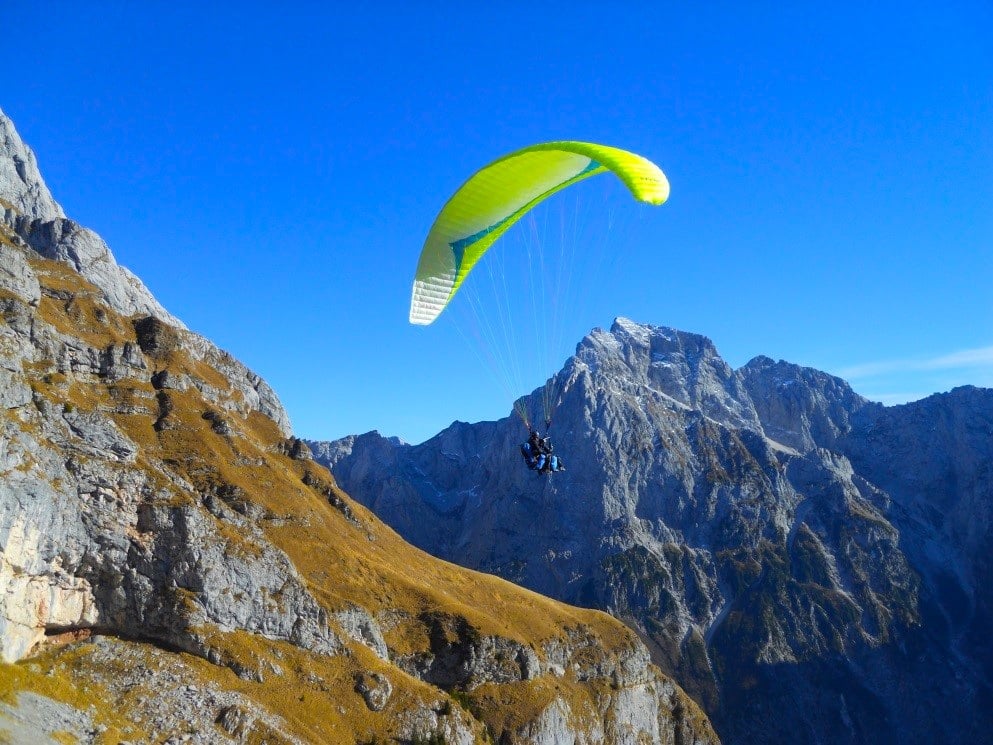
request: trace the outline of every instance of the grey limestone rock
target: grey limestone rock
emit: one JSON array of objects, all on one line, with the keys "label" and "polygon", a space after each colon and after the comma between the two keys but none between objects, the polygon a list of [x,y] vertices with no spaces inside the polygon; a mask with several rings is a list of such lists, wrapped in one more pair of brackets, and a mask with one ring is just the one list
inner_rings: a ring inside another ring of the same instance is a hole
[{"label": "grey limestone rock", "polygon": [[356,605],[351,605],[332,614],[332,618],[340,627],[347,637],[369,648],[381,659],[389,660],[389,652],[379,624],[373,616],[365,609]]},{"label": "grey limestone rock", "polygon": [[56,220],[65,217],[61,207],[53,198],[41,176],[34,153],[23,143],[12,122],[0,109],[0,209],[6,207],[32,219],[47,221]]},{"label": "grey limestone rock", "polygon": [[748,362],[740,371],[749,396],[759,414],[763,430],[771,439],[804,453],[816,447],[835,449],[839,438],[851,431],[853,417],[863,410],[879,410],[883,406],[868,401],[855,393],[845,381],[821,372],[782,361],[776,362],[767,357],[759,356]]},{"label": "grey limestone rock", "polygon": [[27,304],[33,307],[37,305],[41,297],[40,285],[36,275],[29,265],[24,252],[14,247],[0,242],[0,291],[5,291],[24,300]]},{"label": "grey limestone rock", "polygon": [[163,308],[133,273],[117,264],[108,246],[97,234],[66,218],[61,206],[55,201],[40,174],[34,154],[21,139],[9,118],[0,110],[0,223],[19,240],[30,246],[43,257],[67,263],[101,291],[108,305],[124,315],[149,314],[160,318],[177,327],[182,327],[182,323]]},{"label": "grey limestone rock", "polygon": [[[170,505],[169,491],[196,495],[196,488],[163,469],[156,475],[135,467],[140,448],[119,429],[106,411],[57,402],[34,392],[25,375],[25,364],[41,365],[55,389],[72,381],[105,385],[151,378],[155,361],[136,342],[97,347],[45,324],[36,314],[40,287],[23,248],[2,244],[6,295],[0,337],[0,399],[7,414],[0,422],[0,546],[0,653],[7,662],[23,657],[49,633],[63,629],[108,627],[137,638],[151,638],[205,656],[210,652],[194,628],[207,624],[248,630],[327,654],[339,653],[343,645],[330,628],[328,616],[305,588],[290,561],[254,529],[261,549],[234,556],[216,537],[216,517],[195,502]],[[231,377],[224,387],[188,380],[221,409],[243,417],[256,410],[270,416],[288,433],[290,424],[270,387],[241,364],[200,337],[155,318],[181,350]],[[147,406],[139,400],[119,405],[124,413]],[[254,527],[244,522],[242,528],[251,536]]]},{"label": "grey limestone rock", "polygon": [[376,712],[382,711],[386,706],[392,694],[393,688],[388,678],[380,673],[363,673],[357,679],[355,689],[362,696],[370,710]]},{"label": "grey limestone rock", "polygon": [[57,745],[68,733],[79,743],[96,743],[96,729],[91,718],[87,713],[32,692],[23,692],[13,697],[12,701],[0,701],[0,737],[10,745]]},{"label": "grey limestone rock", "polygon": [[[609,331],[594,330],[550,383],[561,401],[551,434],[569,469],[549,479],[524,469],[517,447],[526,434],[513,416],[499,422],[457,423],[417,447],[372,433],[311,445],[317,460],[329,465],[340,485],[416,545],[448,560],[493,573],[570,603],[606,609],[639,630],[655,660],[705,707],[725,741],[771,740],[861,742],[879,740],[968,742],[993,725],[986,702],[993,700],[993,649],[981,629],[991,621],[991,510],[993,446],[993,390],[961,389],[900,407],[884,407],[859,397],[844,381],[821,372],[760,356],[733,371],[704,336],[618,319]],[[549,669],[566,671],[567,659],[550,651]],[[540,390],[521,402],[538,412]]]},{"label": "grey limestone rock", "polygon": [[66,263],[99,289],[108,305],[123,315],[150,314],[162,319],[174,326],[183,327],[182,322],[164,309],[135,275],[124,267],[118,265],[106,243],[94,232],[66,218],[49,221],[19,219],[14,220],[14,229],[38,254],[46,258]]}]

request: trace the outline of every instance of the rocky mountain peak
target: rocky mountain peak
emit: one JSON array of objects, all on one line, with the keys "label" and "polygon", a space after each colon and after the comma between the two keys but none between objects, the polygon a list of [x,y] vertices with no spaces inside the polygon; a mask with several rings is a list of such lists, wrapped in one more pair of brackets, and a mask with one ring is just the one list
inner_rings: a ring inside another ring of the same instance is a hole
[{"label": "rocky mountain peak", "polygon": [[149,315],[159,318],[174,326],[184,328],[182,322],[167,311],[154,297],[141,280],[130,271],[118,264],[106,243],[94,232],[65,217],[62,207],[54,200],[39,172],[35,155],[19,136],[12,122],[0,110],[0,231],[16,245],[29,247],[43,257],[66,263],[101,291],[104,299],[110,307],[126,316]]},{"label": "rocky mountain peak", "polygon": [[525,469],[516,448],[525,435],[517,419],[454,425],[421,445],[393,447],[382,437],[352,440],[347,450],[315,442],[315,451],[345,488],[416,545],[448,560],[494,573],[571,603],[605,609],[638,630],[659,665],[675,676],[708,711],[726,742],[970,742],[984,739],[993,723],[993,654],[985,632],[993,613],[990,531],[993,487],[993,390],[961,389],[900,407],[884,407],[858,396],[845,381],[821,371],[760,355],[734,371],[704,336],[618,318],[608,330],[593,329],[552,382],[561,396],[551,433],[568,470],[546,478]]},{"label": "rocky mountain peak", "polygon": [[781,360],[777,362],[766,356],[757,356],[744,365],[739,372],[766,435],[777,442],[803,452],[815,447],[833,448],[839,437],[850,431],[852,416],[866,408],[878,408],[878,404],[873,404],[856,393],[846,381],[827,373]]},{"label": "rocky mountain peak", "polygon": [[721,357],[712,341],[704,336],[667,327],[640,324],[619,316],[608,332],[595,328],[577,347],[576,359],[614,387],[623,382],[634,389],[651,390],[688,409],[698,410],[716,421],[737,427],[761,429],[757,415],[750,403],[740,377]]},{"label": "rocky mountain peak", "polygon": [[707,337],[669,327],[638,323],[624,317],[616,317],[608,332],[598,327],[594,329],[577,345],[577,357],[594,366],[598,357],[618,356],[622,359],[633,361],[646,357],[649,364],[653,356],[680,355],[697,360],[711,360],[719,357],[713,342]]},{"label": "rocky mountain peak", "polygon": [[12,121],[0,109],[0,211],[8,211],[35,220],[50,221],[66,217],[61,207],[53,198],[39,171],[35,155],[24,143],[18,134]]}]

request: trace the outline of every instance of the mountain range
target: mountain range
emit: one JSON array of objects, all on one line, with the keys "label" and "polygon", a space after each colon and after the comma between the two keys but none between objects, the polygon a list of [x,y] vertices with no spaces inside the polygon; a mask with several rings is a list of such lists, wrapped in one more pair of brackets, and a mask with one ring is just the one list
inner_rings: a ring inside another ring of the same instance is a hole
[{"label": "mountain range", "polygon": [[[857,395],[845,381],[822,372],[762,356],[732,370],[705,336],[618,318],[609,330],[592,330],[549,384],[560,401],[550,433],[569,470],[546,477],[525,469],[518,449],[528,432],[515,417],[473,424],[457,422],[419,446],[373,432],[329,442],[309,442],[317,460],[328,465],[339,485],[415,545],[446,560],[499,576],[570,604],[607,611],[637,631],[659,666],[681,684],[709,715],[724,742],[859,743],[989,742],[993,734],[993,652],[988,635],[993,621],[991,511],[993,503],[993,390],[965,387],[900,406],[886,407]],[[542,389],[515,406],[539,412]]]}]

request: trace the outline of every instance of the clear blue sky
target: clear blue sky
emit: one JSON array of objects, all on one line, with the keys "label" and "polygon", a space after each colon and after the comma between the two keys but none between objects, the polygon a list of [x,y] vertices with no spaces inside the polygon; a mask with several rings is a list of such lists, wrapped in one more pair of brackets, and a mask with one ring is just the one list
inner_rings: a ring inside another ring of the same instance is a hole
[{"label": "clear blue sky", "polygon": [[[35,151],[49,185],[70,216],[101,234],[171,312],[261,373],[279,393],[300,436],[326,439],[374,429],[418,442],[458,419],[473,421],[506,416],[512,400],[490,377],[447,314],[426,330],[407,324],[410,284],[423,237],[445,200],[473,170],[509,150],[549,139],[583,139],[624,147],[656,160],[672,182],[671,201],[655,210],[636,204],[599,177],[538,215],[534,225],[578,221],[586,225],[576,276],[588,277],[551,353],[557,368],[592,326],[608,326],[616,315],[705,334],[734,367],[761,353],[841,374],[862,394],[892,404],[967,383],[993,387],[993,5],[954,1],[943,3],[711,3],[703,10],[680,4],[508,3],[500,11],[468,8],[479,3],[301,3],[31,2],[5,6],[3,108]],[[587,256],[607,252],[613,267],[604,273]]]}]

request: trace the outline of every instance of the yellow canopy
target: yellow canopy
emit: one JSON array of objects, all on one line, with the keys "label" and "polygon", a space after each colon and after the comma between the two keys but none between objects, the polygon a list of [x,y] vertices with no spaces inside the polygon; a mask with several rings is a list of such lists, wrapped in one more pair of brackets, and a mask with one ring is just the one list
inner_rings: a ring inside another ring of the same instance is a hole
[{"label": "yellow canopy", "polygon": [[451,300],[472,268],[499,237],[533,207],[559,190],[596,174],[611,171],[627,186],[636,199],[654,205],[662,204],[669,196],[669,184],[663,172],[652,162],[636,154],[608,146],[581,142],[561,141],[534,145],[511,153],[491,163],[471,176],[449,200],[438,215],[424,243],[414,279],[409,319],[412,324],[427,325],[434,321]]}]

